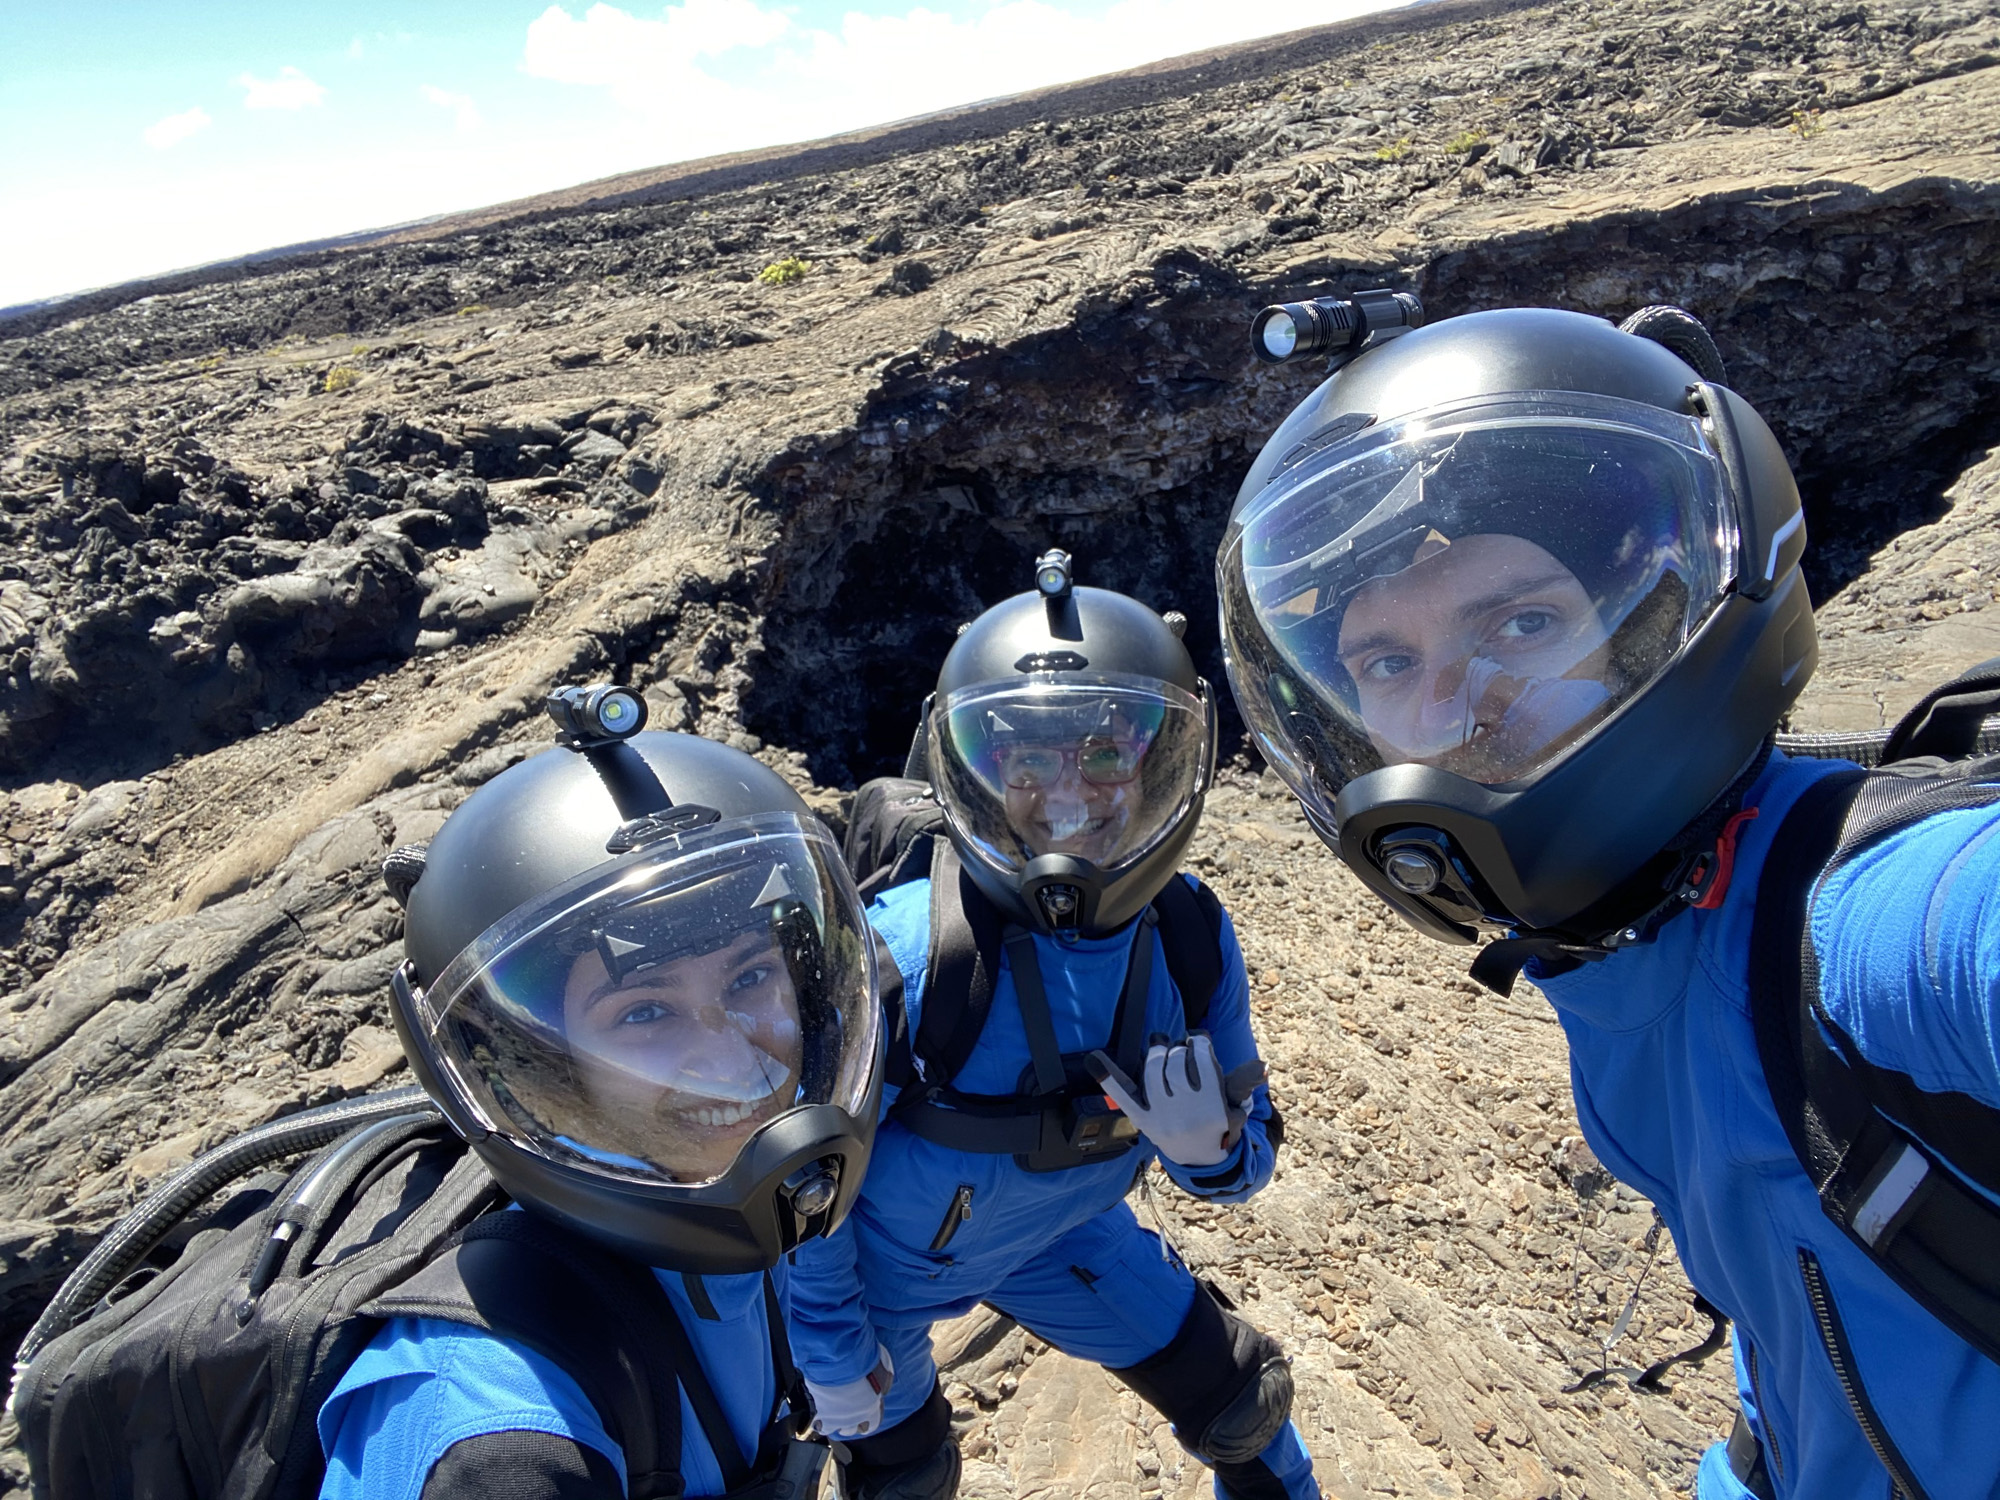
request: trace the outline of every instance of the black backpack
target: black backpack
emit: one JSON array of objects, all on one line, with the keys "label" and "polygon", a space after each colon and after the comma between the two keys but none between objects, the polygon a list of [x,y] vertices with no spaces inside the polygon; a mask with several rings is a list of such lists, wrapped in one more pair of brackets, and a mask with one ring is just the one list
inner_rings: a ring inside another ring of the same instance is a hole
[{"label": "black backpack", "polygon": [[[1872,743],[1786,736],[1783,749],[1851,758],[1874,750],[1875,768],[1830,774],[1808,789],[1785,817],[1760,878],[1752,940],[1751,995],[1760,1060],[1780,1119],[1829,1219],[1912,1297],[1983,1355],[2000,1363],[2000,1209],[1965,1182],[2000,1196],[2000,1111],[1962,1094],[1921,1090],[1909,1076],[1868,1062],[1823,1006],[1807,920],[1811,895],[1828,874],[1885,837],[1937,812],[1991,805],[2000,798],[2000,734],[1986,721],[2000,709],[2000,660],[1995,658],[1928,694],[1886,738]],[[1801,1251],[1801,1274],[1838,1370],[1843,1338],[1810,1252]],[[1921,1494],[1890,1448],[1883,1461],[1907,1494]]]},{"label": "black backpack", "polygon": [[[38,1500],[311,1500],[324,1474],[315,1421],[321,1404],[387,1318],[434,1316],[486,1329],[551,1358],[577,1381],[626,1459],[631,1500],[667,1500],[682,1493],[680,1394],[683,1390],[723,1468],[729,1494],[748,1500],[811,1500],[826,1447],[796,1440],[786,1413],[807,1413],[769,1278],[765,1288],[780,1395],[754,1464],[746,1464],[685,1331],[651,1271],[529,1212],[504,1212],[499,1188],[417,1088],[295,1114],[243,1135],[178,1172],[117,1224],[66,1283],[22,1346],[13,1401]],[[296,1170],[240,1180],[277,1159],[317,1148]],[[189,1212],[233,1185],[218,1207],[192,1220]]]},{"label": "black backpack", "polygon": [[[902,1092],[888,1116],[928,1140],[960,1151],[1013,1155],[1025,1170],[1057,1172],[1128,1152],[1139,1138],[1129,1119],[1108,1104],[1080,1055],[1059,1052],[1031,936],[1006,921],[969,878],[944,831],[944,813],[929,783],[909,774],[870,781],[857,791],[843,850],[864,899],[927,874],[932,880],[930,938],[922,1019],[913,1037],[904,1028],[900,1003],[886,1004],[893,1023],[886,1078]],[[1221,904],[1206,886],[1175,876],[1133,926],[1133,950],[1112,1031],[1111,1054],[1128,1076],[1137,1076],[1146,1046],[1144,1008],[1154,947],[1139,937],[1157,930],[1170,976],[1182,1000],[1187,1030],[1200,1028],[1223,976]],[[990,1012],[1002,948],[1009,957],[1033,1061],[1013,1095],[974,1095],[951,1088],[951,1081],[971,1056]],[[900,996],[901,978],[892,960],[881,955],[885,1003]],[[1283,1139],[1276,1108],[1266,1130],[1274,1147]],[[913,749],[910,770],[922,763]]]}]

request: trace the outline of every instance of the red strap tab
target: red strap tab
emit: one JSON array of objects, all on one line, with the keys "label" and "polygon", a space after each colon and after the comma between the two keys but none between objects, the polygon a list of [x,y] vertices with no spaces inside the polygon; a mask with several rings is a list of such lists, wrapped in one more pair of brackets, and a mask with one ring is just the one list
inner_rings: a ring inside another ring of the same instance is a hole
[{"label": "red strap tab", "polygon": [[1726,824],[1717,841],[1712,873],[1700,899],[1693,904],[1695,910],[1714,910],[1722,905],[1731,883],[1738,839],[1745,824],[1758,816],[1758,808],[1752,807],[1737,813]]}]

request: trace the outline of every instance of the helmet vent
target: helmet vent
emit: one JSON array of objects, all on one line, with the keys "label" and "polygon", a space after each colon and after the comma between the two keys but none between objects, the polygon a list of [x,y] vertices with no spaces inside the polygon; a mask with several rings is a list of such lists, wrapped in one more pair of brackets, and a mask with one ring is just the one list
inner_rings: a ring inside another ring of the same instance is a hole
[{"label": "helmet vent", "polygon": [[1014,664],[1016,670],[1023,673],[1077,671],[1086,670],[1089,665],[1089,660],[1078,652],[1064,650],[1052,652],[1034,652],[1023,655]]},{"label": "helmet vent", "polygon": [[605,847],[608,854],[620,855],[648,844],[717,822],[721,816],[718,810],[696,804],[682,804],[662,812],[630,820],[620,825],[607,840]]}]

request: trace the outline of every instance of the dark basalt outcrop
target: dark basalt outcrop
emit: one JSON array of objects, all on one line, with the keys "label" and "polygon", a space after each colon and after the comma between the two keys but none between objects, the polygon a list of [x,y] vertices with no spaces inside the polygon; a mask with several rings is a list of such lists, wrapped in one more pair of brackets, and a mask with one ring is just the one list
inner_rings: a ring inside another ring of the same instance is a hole
[{"label": "dark basalt outcrop", "polygon": [[[794,777],[835,821],[853,782],[897,763],[954,626],[1020,585],[1036,550],[1067,546],[1086,578],[1186,612],[1203,670],[1220,682],[1211,563],[1235,485],[1264,436],[1319,375],[1250,360],[1247,315],[1276,296],[1373,283],[1418,289],[1435,316],[1526,302],[1621,316],[1650,301],[1682,302],[1711,323],[1738,387],[1773,419],[1806,488],[1829,663],[1801,721],[1873,725],[1966,654],[1992,655],[2000,260],[2000,26],[1995,7],[1781,4],[1438,8],[1327,30],[1216,86],[1063,104],[821,171],[808,151],[685,198],[440,228],[437,238],[284,261],[124,303],[114,294],[0,327],[0,984],[0,1323],[14,1336],[107,1220],[171,1164],[247,1123],[372,1085],[398,1064],[381,1005],[400,920],[373,870],[389,847],[430,834],[468,789],[547,741],[537,705],[554,682],[607,675],[643,689],[658,723],[728,738]],[[1674,1398],[1570,1394],[1646,1256],[1642,1210],[1603,1185],[1575,1143],[1558,1038],[1544,1013],[1471,995],[1453,957],[1405,935],[1316,848],[1231,728],[1232,768],[1194,852],[1242,926],[1275,1073],[1300,1122],[1277,1185],[1241,1210],[1171,1209],[1178,1237],[1298,1351],[1308,1430],[1334,1492],[1641,1495],[1686,1481],[1695,1452],[1726,1420],[1726,1374],[1690,1375]],[[1038,1488],[1184,1494],[1198,1479],[1122,1394],[1015,1333],[963,1328],[945,1350],[977,1496]],[[1659,1271],[1628,1337],[1655,1354],[1693,1340]]]}]

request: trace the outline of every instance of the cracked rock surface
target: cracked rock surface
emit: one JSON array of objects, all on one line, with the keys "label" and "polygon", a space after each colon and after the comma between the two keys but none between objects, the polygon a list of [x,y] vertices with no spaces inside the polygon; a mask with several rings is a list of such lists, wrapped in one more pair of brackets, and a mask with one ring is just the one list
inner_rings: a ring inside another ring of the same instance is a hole
[{"label": "cracked rock surface", "polygon": [[[614,205],[447,222],[426,239],[305,257],[0,323],[0,1322],[11,1341],[108,1222],[165,1170],[248,1124],[400,1077],[384,1001],[401,921],[375,870],[389,848],[427,838],[470,789],[550,740],[538,704],[554,683],[611,677],[644,691],[657,724],[724,738],[780,769],[837,825],[854,783],[900,763],[918,705],[958,623],[1018,588],[1036,551],[1067,547],[1085,579],[1188,614],[1190,647],[1220,682],[1210,563],[1235,486],[1260,442],[1318,375],[1250,360],[1248,314],[1280,296],[1382,284],[1419,290],[1434,316],[1532,302],[1621,317],[1648,301],[1679,301],[1710,322],[1737,386],[1771,418],[1803,481],[1825,653],[1796,727],[1871,727],[1995,644],[2000,426],[2000,20],[1993,5],[1602,4],[1450,4],[1327,29],[1165,86],[1117,79],[956,122],[879,158],[770,157],[698,192],[637,183]],[[1457,955],[1408,934],[1322,851],[1228,724],[1230,764],[1191,855],[1235,914],[1252,968],[1258,1026],[1291,1129],[1275,1184],[1249,1206],[1204,1209],[1159,1184],[1139,1208],[1296,1355],[1300,1420],[1331,1495],[1643,1496],[1677,1491],[1730,1417],[1726,1360],[1645,1395],[1590,1371],[1639,1368],[1705,1333],[1644,1203],[1609,1181],[1578,1140],[1559,1029],[1538,1000],[1476,994]],[[1117,1384],[979,1313],[939,1333],[972,1495],[1194,1496],[1207,1478]]]}]

